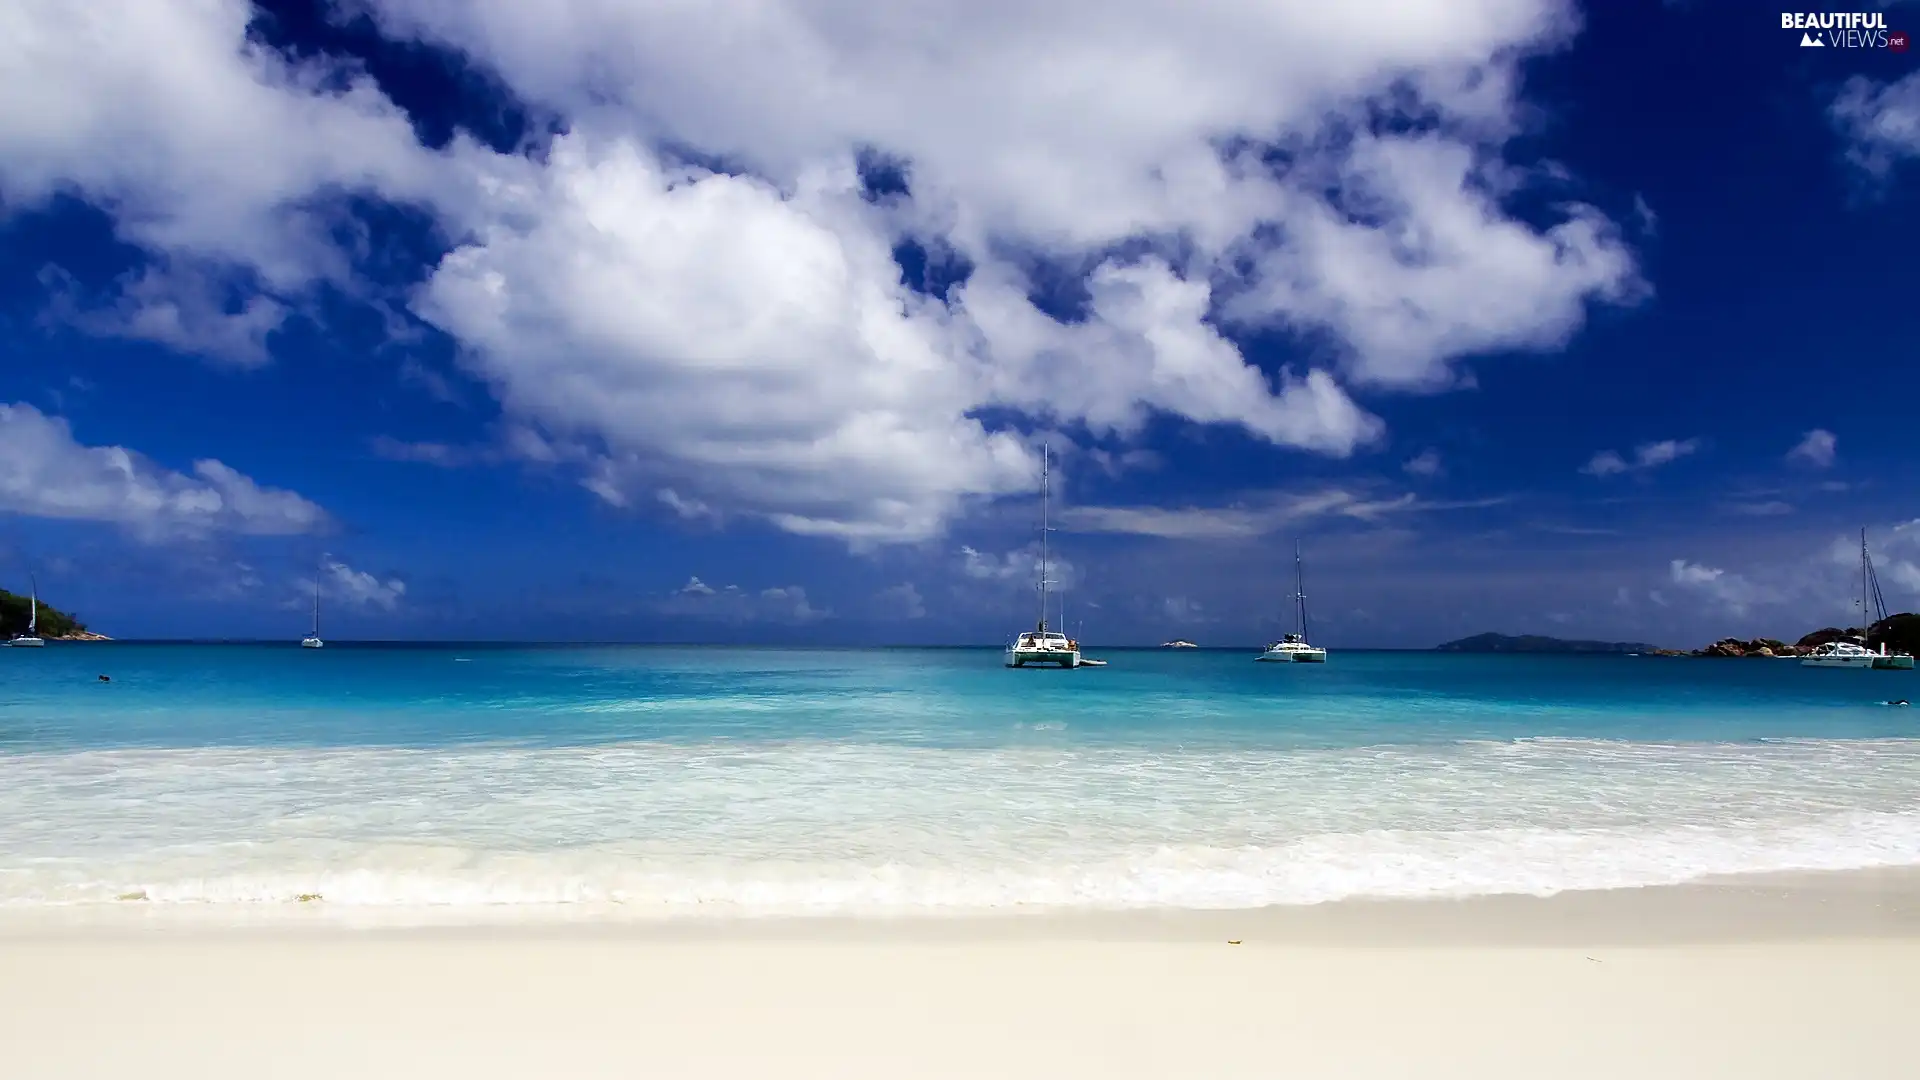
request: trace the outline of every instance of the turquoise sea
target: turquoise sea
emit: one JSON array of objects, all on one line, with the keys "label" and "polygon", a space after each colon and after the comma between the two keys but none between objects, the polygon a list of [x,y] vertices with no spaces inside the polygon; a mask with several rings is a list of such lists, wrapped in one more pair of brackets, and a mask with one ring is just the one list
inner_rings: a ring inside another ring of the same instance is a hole
[{"label": "turquoise sea", "polygon": [[1341,899],[1524,893],[1678,882],[1714,873],[1920,864],[1920,709],[1887,707],[1887,698],[1920,698],[1914,673],[1809,670],[1787,662],[1336,651],[1325,667],[1253,664],[1251,651],[1103,650],[1109,668],[1071,672],[1003,669],[998,649],[803,650],[651,647],[349,646],[304,651],[292,645],[53,645],[38,651],[0,649],[0,907],[126,903],[273,906],[316,895],[327,908],[536,915],[587,910],[620,914],[935,913],[1054,907],[1239,907]]}]

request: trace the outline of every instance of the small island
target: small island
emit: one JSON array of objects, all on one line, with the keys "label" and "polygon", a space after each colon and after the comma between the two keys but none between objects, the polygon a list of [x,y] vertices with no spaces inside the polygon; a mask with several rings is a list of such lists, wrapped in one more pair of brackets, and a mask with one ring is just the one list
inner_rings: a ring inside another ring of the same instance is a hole
[{"label": "small island", "polygon": [[1876,652],[1884,645],[1886,651],[1895,654],[1920,655],[1920,614],[1900,612],[1865,627],[1844,628],[1826,627],[1807,634],[1792,643],[1765,637],[1746,639],[1730,637],[1691,651],[1673,650],[1645,643],[1562,639],[1536,635],[1513,636],[1494,633],[1485,633],[1439,645],[1435,651],[1471,653],[1600,654],[1636,654],[1648,656],[1685,656],[1709,658],[1765,658],[1805,656],[1819,646],[1835,641],[1852,641]]},{"label": "small island", "polygon": [[[73,616],[42,603],[38,607],[37,635],[48,641],[105,641],[110,639],[103,635],[93,633]],[[32,615],[32,602],[28,596],[18,595],[0,588],[0,642],[26,634]]]},{"label": "small island", "polygon": [[1657,654],[1667,652],[1651,644],[1633,642],[1612,642],[1592,640],[1570,640],[1537,635],[1507,635],[1496,633],[1485,633],[1437,645],[1436,651],[1475,653],[1521,653]]}]

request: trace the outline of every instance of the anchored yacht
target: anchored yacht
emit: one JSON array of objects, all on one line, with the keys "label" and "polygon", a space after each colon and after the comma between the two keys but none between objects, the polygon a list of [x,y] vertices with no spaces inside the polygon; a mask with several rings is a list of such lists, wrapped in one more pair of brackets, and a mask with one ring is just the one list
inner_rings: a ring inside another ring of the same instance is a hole
[{"label": "anchored yacht", "polygon": [[1295,602],[1295,631],[1284,635],[1280,640],[1269,644],[1255,660],[1260,662],[1305,663],[1325,663],[1327,650],[1309,645],[1307,638],[1307,615],[1303,584],[1303,569],[1299,546],[1296,541],[1296,589],[1293,598]]},{"label": "anchored yacht", "polygon": [[1854,642],[1836,641],[1818,646],[1801,660],[1802,666],[1836,668],[1872,669],[1880,658],[1878,654]]},{"label": "anchored yacht", "polygon": [[44,647],[44,640],[37,635],[37,581],[30,574],[30,619],[26,633],[7,642],[11,647]]},{"label": "anchored yacht", "polygon": [[301,640],[300,645],[304,648],[318,649],[324,647],[324,641],[320,638],[319,617],[319,610],[320,588],[318,576],[316,574],[312,611],[312,628],[310,634]]},{"label": "anchored yacht", "polygon": [[1050,523],[1050,449],[1043,444],[1043,517],[1041,529],[1042,549],[1039,567],[1039,617],[1034,629],[1018,634],[1005,650],[1006,666],[1017,668],[1029,665],[1053,665],[1065,668],[1077,668],[1083,664],[1078,642],[1069,638],[1065,633],[1049,629],[1049,586],[1057,583],[1049,578],[1049,556],[1048,535],[1052,530]]}]

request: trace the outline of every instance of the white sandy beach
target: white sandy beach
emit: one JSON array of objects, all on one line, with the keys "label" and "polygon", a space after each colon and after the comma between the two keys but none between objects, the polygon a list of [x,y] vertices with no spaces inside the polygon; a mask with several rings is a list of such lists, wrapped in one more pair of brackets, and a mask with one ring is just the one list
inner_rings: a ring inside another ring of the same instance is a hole
[{"label": "white sandy beach", "polygon": [[140,904],[109,911],[13,914],[0,921],[0,1074],[11,1077],[1275,1077],[1904,1077],[1916,1075],[1913,1010],[1920,1001],[1920,889],[1913,874],[1884,872],[1528,898],[1329,905],[1289,909],[916,920],[699,920],[357,928],[317,909],[237,924],[216,912],[170,912]]}]

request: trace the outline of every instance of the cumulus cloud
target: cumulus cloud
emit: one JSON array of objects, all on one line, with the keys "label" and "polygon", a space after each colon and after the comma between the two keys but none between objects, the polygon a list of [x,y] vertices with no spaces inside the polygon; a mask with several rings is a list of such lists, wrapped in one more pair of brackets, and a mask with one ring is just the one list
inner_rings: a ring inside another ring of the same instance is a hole
[{"label": "cumulus cloud", "polygon": [[[1039,583],[1040,551],[1038,545],[997,555],[980,551],[968,546],[959,548],[961,573],[971,579],[984,582],[1010,582],[1037,589]],[[1053,582],[1052,588],[1072,589],[1079,581],[1079,571],[1075,564],[1051,552],[1048,559],[1049,573]]]},{"label": "cumulus cloud", "polygon": [[1404,463],[1402,469],[1410,475],[1425,477],[1439,476],[1444,470],[1443,463],[1437,451],[1430,448],[1421,452]]},{"label": "cumulus cloud", "polygon": [[735,624],[757,622],[800,624],[812,622],[832,616],[830,611],[812,606],[802,586],[771,587],[755,592],[730,584],[716,588],[694,576],[684,585],[655,604],[655,609],[661,613]]},{"label": "cumulus cloud", "polygon": [[1744,616],[1755,603],[1774,598],[1772,592],[1757,586],[1741,575],[1675,558],[1670,564],[1670,576],[1675,585],[1707,597],[1733,614]]},{"label": "cumulus cloud", "polygon": [[[319,580],[319,590],[328,600],[361,608],[375,608],[386,611],[393,611],[407,592],[405,582],[396,576],[382,579],[371,573],[355,569],[329,555],[323,558]],[[298,583],[302,603],[315,590],[314,579],[304,579]]]},{"label": "cumulus cloud", "polygon": [[1842,88],[1829,110],[1830,118],[1847,142],[1847,159],[1873,178],[1886,179],[1900,159],[1920,157],[1920,72],[1885,85],[1862,76],[1853,77]]},{"label": "cumulus cloud", "polygon": [[1580,471],[1590,476],[1605,477],[1626,473],[1650,471],[1696,452],[1702,444],[1702,439],[1691,438],[1683,440],[1664,440],[1642,444],[1636,448],[1630,461],[1613,449],[1597,452]]},{"label": "cumulus cloud", "polygon": [[[1855,533],[1832,536],[1825,544],[1785,560],[1756,562],[1733,571],[1675,558],[1669,565],[1669,579],[1685,591],[1735,615],[1770,606],[1791,614],[1797,620],[1860,625],[1860,536]],[[1874,565],[1892,611],[1920,608],[1920,521],[1870,528]]]},{"label": "cumulus cloud", "polygon": [[[319,280],[349,281],[347,256],[331,236],[342,198],[357,192],[403,201],[451,198],[456,187],[438,170],[441,158],[418,145],[407,119],[365,76],[318,61],[294,64],[246,36],[255,8],[245,0],[103,0],[78,5],[51,0],[19,0],[0,11],[0,182],[8,212],[34,206],[60,193],[76,194],[111,213],[119,237],[158,256],[157,268],[130,276],[117,299],[92,317],[92,328],[251,364],[262,358],[261,343],[287,310],[275,297],[300,292]],[[253,278],[260,293],[231,312],[213,296],[211,284],[236,268]]]},{"label": "cumulus cloud", "polygon": [[1786,454],[1789,460],[1803,462],[1818,468],[1830,467],[1836,459],[1837,438],[1832,432],[1822,429],[1812,429]]},{"label": "cumulus cloud", "polygon": [[[1601,210],[1567,203],[1536,224],[1505,206],[1547,170],[1506,163],[1521,114],[1519,65],[1570,40],[1579,20],[1569,0],[1408,0],[1351,11],[1305,0],[1257,5],[910,0],[878,12],[820,0],[674,5],[363,0],[387,34],[464,50],[532,106],[564,116],[568,132],[540,156],[496,155],[461,139],[439,152],[420,146],[401,111],[352,68],[287,58],[248,40],[245,0],[117,0],[81,5],[29,0],[0,15],[0,181],[13,207],[69,190],[103,208],[160,269],[129,280],[91,326],[251,363],[315,282],[353,287],[347,250],[332,238],[348,197],[420,206],[458,240],[410,303],[461,345],[460,355],[525,432],[608,503],[758,516],[788,531],[868,543],[926,539],[975,501],[1029,489],[1037,455],[992,418],[1011,412],[1126,440],[1155,414],[1238,427],[1277,445],[1338,457],[1378,438],[1383,428],[1344,385],[1432,391],[1459,382],[1459,360],[1487,350],[1552,349],[1579,329],[1589,304],[1629,302],[1642,291],[1631,253]],[[1221,328],[1324,336],[1328,369],[1261,370]],[[940,297],[903,286],[893,252],[911,242],[971,269]],[[905,190],[870,202],[856,165],[868,153],[897,163]],[[685,157],[729,163],[727,175],[682,166]],[[1032,298],[1060,291],[1070,310]]]},{"label": "cumulus cloud", "polygon": [[924,618],[927,613],[923,597],[913,583],[901,583],[880,591],[875,598],[876,604],[889,615],[911,620]]},{"label": "cumulus cloud", "polygon": [[148,540],[223,532],[258,535],[290,535],[316,531],[328,522],[323,509],[293,492],[265,487],[215,459],[196,460],[190,475],[168,470],[120,446],[88,446],[78,442],[65,419],[46,416],[29,404],[0,405],[0,510],[35,517],[115,523]]}]

